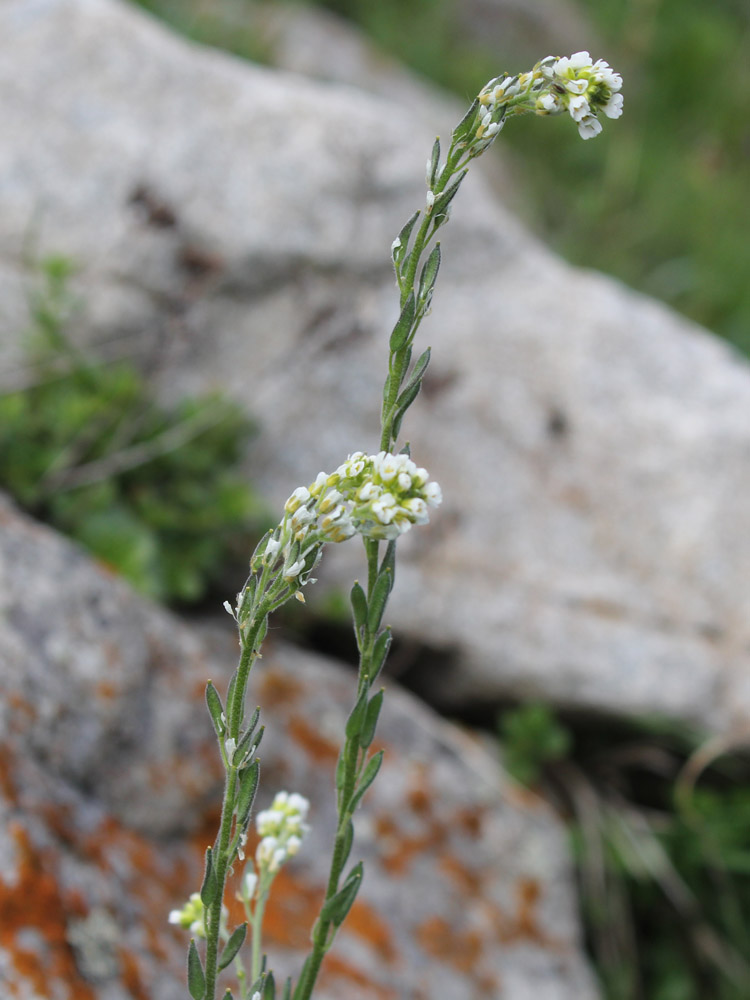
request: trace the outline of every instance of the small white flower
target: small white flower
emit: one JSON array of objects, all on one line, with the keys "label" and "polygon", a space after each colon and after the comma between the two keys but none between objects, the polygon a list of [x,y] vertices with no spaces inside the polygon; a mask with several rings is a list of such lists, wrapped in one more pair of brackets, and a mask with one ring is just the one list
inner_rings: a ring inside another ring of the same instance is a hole
[{"label": "small white flower", "polygon": [[304,560],[297,560],[283,570],[283,578],[288,581],[293,580],[300,572],[304,566]]},{"label": "small white flower", "polygon": [[236,740],[230,737],[225,740],[225,750],[227,758],[230,763],[231,764],[236,748]]},{"label": "small white flower", "polygon": [[578,96],[570,99],[568,103],[568,109],[570,114],[574,121],[580,122],[583,117],[590,114],[590,108],[589,103],[585,96]]},{"label": "small white flower", "polygon": [[487,128],[485,134],[485,138],[489,138],[495,135],[500,132],[505,122],[492,122]]},{"label": "small white flower", "polygon": [[305,797],[298,793],[293,793],[289,796],[288,803],[288,807],[304,819],[307,815],[309,810],[310,804],[309,800]]},{"label": "small white flower", "polygon": [[580,136],[584,139],[588,139],[597,135],[602,131],[602,125],[594,115],[589,114],[583,117],[578,123],[578,128]]},{"label": "small white flower", "polygon": [[224,609],[235,619],[235,612],[228,600],[224,600],[223,605]]},{"label": "small white flower", "polygon": [[171,924],[180,924],[182,917],[182,911],[174,909],[170,911],[168,917],[168,922]]},{"label": "small white flower", "polygon": [[438,483],[434,481],[427,483],[423,489],[423,496],[427,503],[431,507],[438,507],[442,502],[442,492]]},{"label": "small white flower", "polygon": [[589,68],[591,67],[591,58],[588,51],[582,50],[571,55],[568,61],[570,68],[577,70]]},{"label": "small white flower", "polygon": [[610,98],[606,105],[602,109],[605,115],[611,119],[617,119],[622,115],[624,98],[622,94],[618,93],[614,93]]},{"label": "small white flower", "polygon": [[286,847],[286,852],[291,857],[295,856],[299,852],[302,842],[299,836],[293,835],[287,840]]},{"label": "small white flower", "polygon": [[431,211],[435,201],[435,194],[430,190],[428,190],[426,196],[426,210],[428,214]]},{"label": "small white flower", "polygon": [[581,95],[585,94],[589,86],[589,81],[586,79],[569,79],[565,81],[565,88],[572,94],[577,95]]},{"label": "small white flower", "polygon": [[391,245],[391,253],[392,255],[402,246],[401,241],[399,237],[396,237],[393,241]]},{"label": "small white flower", "polygon": [[285,507],[286,513],[294,513],[299,507],[310,499],[310,491],[305,487],[297,487],[286,501]]}]

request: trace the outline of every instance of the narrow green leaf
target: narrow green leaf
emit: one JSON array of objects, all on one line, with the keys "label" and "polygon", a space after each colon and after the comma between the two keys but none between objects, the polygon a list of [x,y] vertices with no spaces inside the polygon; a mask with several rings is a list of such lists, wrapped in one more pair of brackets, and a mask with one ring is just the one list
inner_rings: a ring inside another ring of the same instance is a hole
[{"label": "narrow green leaf", "polygon": [[341,862],[342,869],[345,864],[346,864],[352,847],[354,835],[354,828],[352,820],[350,819],[347,825],[342,853]]},{"label": "narrow green leaf", "polygon": [[303,966],[293,994],[293,1000],[299,1000],[303,995],[306,986],[311,964],[311,957],[308,955],[303,964]]},{"label": "narrow green leaf", "polygon": [[275,1000],[275,982],[273,972],[269,970],[265,983],[262,996],[262,1000]]},{"label": "narrow green leaf", "polygon": [[439,138],[436,138],[433,147],[428,172],[427,182],[430,187],[435,183],[440,157],[440,142]]},{"label": "narrow green leaf", "polygon": [[397,351],[407,343],[414,319],[416,308],[415,300],[413,292],[410,293],[404,305],[398,320],[392,332],[389,343],[390,351],[393,353]]},{"label": "narrow green leaf", "polygon": [[220,697],[215,687],[211,681],[208,681],[206,688],[205,696],[208,709],[218,738],[222,738],[226,729],[226,724],[222,721],[223,709]]},{"label": "narrow green leaf", "polygon": [[453,131],[452,136],[453,143],[463,142],[469,135],[479,106],[479,99],[475,99],[464,116]]},{"label": "narrow green leaf", "polygon": [[432,350],[428,347],[418,359],[413,368],[409,376],[403,391],[405,392],[414,385],[420,384],[430,360]]},{"label": "narrow green leaf", "polygon": [[292,981],[290,977],[288,977],[285,983],[283,992],[281,1000],[291,1000]]},{"label": "narrow green leaf", "polygon": [[236,686],[238,671],[239,670],[235,669],[228,686],[226,701],[226,718],[229,720],[232,716],[232,712],[234,696]]},{"label": "narrow green leaf", "polygon": [[260,763],[257,759],[240,773],[240,786],[237,800],[236,813],[240,826],[244,825],[250,813],[258,787],[260,768]]},{"label": "narrow green leaf", "polygon": [[359,739],[360,747],[367,749],[373,740],[383,700],[384,691],[381,688],[373,697],[367,706],[364,721],[360,732]]},{"label": "narrow green leaf", "polygon": [[227,988],[226,992],[223,998],[223,1000],[234,1000],[233,995],[230,989]]},{"label": "narrow green leaf", "polygon": [[[235,763],[242,762],[243,758],[248,750],[253,739],[254,733],[254,725],[252,725],[245,731],[238,744],[233,758]],[[252,718],[257,722],[258,709]]]},{"label": "narrow green leaf", "polygon": [[209,908],[214,901],[218,887],[217,875],[213,863],[213,855],[212,848],[208,847],[206,850],[203,882],[200,891],[200,897],[204,907]]},{"label": "narrow green leaf", "polygon": [[375,583],[369,605],[368,616],[368,629],[370,634],[374,634],[379,628],[392,585],[392,574],[389,568],[380,571]]},{"label": "narrow green leaf", "polygon": [[389,542],[382,560],[379,567],[379,574],[389,569],[391,576],[391,587],[395,578],[396,546],[396,542],[394,541]]},{"label": "narrow green leaf", "polygon": [[347,739],[351,739],[357,736],[360,732],[364,723],[366,715],[368,702],[368,689],[366,686],[362,691],[346,723],[345,732]]},{"label": "narrow green leaf", "polygon": [[243,923],[234,930],[227,942],[222,952],[218,965],[218,971],[222,970],[230,964],[237,954],[245,939],[247,930],[247,923]]},{"label": "narrow green leaf", "polygon": [[330,920],[335,927],[339,927],[347,915],[353,904],[362,881],[363,871],[363,865],[360,861],[352,870],[341,890],[324,905],[320,915],[322,920]]},{"label": "narrow green leaf", "polygon": [[386,660],[392,641],[392,636],[390,628],[386,628],[378,637],[374,645],[371,659],[372,675],[370,679],[371,683],[376,679]]},{"label": "narrow green leaf", "polygon": [[367,618],[367,601],[365,593],[359,582],[355,582],[350,593],[350,597],[356,630],[359,636],[359,630],[366,626]]},{"label": "narrow green leaf", "polygon": [[191,940],[188,953],[188,986],[191,997],[195,1000],[204,1000],[206,985],[204,972],[200,957],[195,944],[195,940]]},{"label": "narrow green leaf", "polygon": [[415,400],[421,389],[421,381],[404,390],[397,399],[396,404],[396,417],[394,420],[394,429],[395,427],[395,420],[399,419],[399,424],[408,409]]},{"label": "narrow green leaf", "polygon": [[433,208],[433,217],[434,219],[441,215],[445,214],[448,207],[457,193],[462,182],[469,170],[464,169],[450,184],[446,189],[435,201]]},{"label": "narrow green leaf", "polygon": [[422,302],[432,290],[436,280],[441,261],[441,256],[440,245],[438,242],[431,252],[424,266],[420,275],[418,297]]},{"label": "narrow green leaf", "polygon": [[383,760],[384,751],[380,750],[368,761],[356,792],[352,798],[349,808],[352,813],[356,810],[364,795],[377,776]]},{"label": "narrow green leaf", "polygon": [[412,231],[421,213],[418,209],[411,217],[399,232],[397,239],[397,247],[393,252],[394,264],[402,260],[407,250]]}]

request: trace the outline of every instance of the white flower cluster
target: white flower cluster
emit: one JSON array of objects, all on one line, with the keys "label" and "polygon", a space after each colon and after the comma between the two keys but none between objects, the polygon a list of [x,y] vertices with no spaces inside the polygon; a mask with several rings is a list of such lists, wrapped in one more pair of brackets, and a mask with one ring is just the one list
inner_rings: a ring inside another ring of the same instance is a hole
[{"label": "white flower cluster", "polygon": [[442,500],[440,485],[430,480],[427,470],[419,467],[405,454],[393,454],[382,451],[376,455],[368,456],[360,452],[355,453],[335,471],[337,491],[350,507],[348,515],[356,531],[370,538],[391,540],[406,532],[415,524],[426,524],[429,520],[429,507],[438,507]]},{"label": "white flower cluster", "polygon": [[554,114],[567,111],[577,124],[581,137],[587,139],[597,135],[603,130],[597,116],[600,111],[612,119],[620,118],[623,108],[622,77],[603,60],[592,61],[588,51],[580,51],[568,57],[555,58],[549,57],[538,65],[549,86],[537,99],[537,111]]},{"label": "white flower cluster", "polygon": [[309,810],[309,801],[300,794],[281,791],[275,797],[270,809],[261,811],[256,818],[256,826],[261,839],[256,850],[256,862],[260,872],[275,873],[288,857],[295,856],[299,851],[303,838],[310,828],[305,821]]},{"label": "white flower cluster", "polygon": [[[287,500],[283,520],[258,547],[250,565],[254,571],[281,564],[281,576],[285,582],[302,586],[313,581],[310,575],[320,559],[322,545],[327,542],[341,542],[358,533],[371,538],[392,540],[410,529],[412,525],[428,523],[428,508],[438,506],[443,498],[439,485],[429,480],[427,470],[418,467],[407,455],[382,452],[372,456],[356,451],[332,474],[321,472],[309,487],[298,487]],[[228,611],[236,617],[240,613],[227,604]]]},{"label": "white flower cluster", "polygon": [[177,925],[189,931],[197,937],[206,938],[205,915],[205,909],[199,893],[193,893],[181,910],[171,910],[168,916],[168,923]]}]

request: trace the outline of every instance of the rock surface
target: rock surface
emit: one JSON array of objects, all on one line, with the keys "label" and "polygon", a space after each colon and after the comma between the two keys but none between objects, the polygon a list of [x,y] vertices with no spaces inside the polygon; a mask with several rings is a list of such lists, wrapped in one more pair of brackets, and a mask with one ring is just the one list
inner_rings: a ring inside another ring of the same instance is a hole
[{"label": "rock surface", "polygon": [[[200,884],[202,851],[214,837],[220,784],[213,735],[202,702],[203,682],[209,673],[223,689],[236,661],[236,640],[229,620],[207,647],[204,634],[141,599],[64,539],[0,503],[0,688],[3,710],[0,745],[0,993],[9,1000],[182,1000],[187,994],[182,978],[186,942],[165,916]],[[360,814],[355,852],[366,861],[366,878],[358,901],[326,963],[320,1000],[421,998],[531,1000],[592,1000],[597,995],[581,952],[563,830],[544,805],[504,781],[496,761],[410,696],[390,686],[379,736],[387,761]],[[267,942],[279,974],[298,970],[325,881],[326,850],[335,820],[332,781],[340,735],[356,688],[353,675],[330,661],[278,644],[269,650],[252,684],[265,721],[261,806],[283,785],[312,799],[312,831],[300,857],[280,874],[267,917]]]},{"label": "rock surface", "polygon": [[[659,712],[711,726],[746,725],[750,715],[750,536],[746,498],[750,481],[750,376],[747,366],[705,332],[610,280],[566,266],[531,239],[476,174],[465,183],[444,240],[444,267],[422,343],[433,345],[433,366],[406,428],[415,456],[442,483],[447,500],[430,529],[408,538],[390,619],[444,665],[422,677],[422,691],[443,705],[533,693],[572,706],[627,713]],[[433,137],[414,112],[347,88],[256,68],[178,40],[156,24],[113,0],[5,0],[0,15],[8,56],[0,67],[0,91],[7,138],[0,150],[0,222],[5,357],[17,359],[27,235],[35,232],[37,252],[67,252],[81,263],[80,291],[89,308],[80,329],[139,347],[166,395],[222,385],[264,422],[249,469],[274,503],[355,448],[373,448],[385,339],[396,309],[387,249],[402,223],[423,200],[422,170]],[[328,583],[348,578],[348,556],[328,560]],[[512,126],[544,128],[536,119]]]}]

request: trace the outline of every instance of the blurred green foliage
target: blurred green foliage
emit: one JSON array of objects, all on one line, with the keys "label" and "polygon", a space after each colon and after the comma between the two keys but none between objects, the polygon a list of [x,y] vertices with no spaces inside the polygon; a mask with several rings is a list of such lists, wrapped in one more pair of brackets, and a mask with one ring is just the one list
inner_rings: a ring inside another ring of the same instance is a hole
[{"label": "blurred green foliage", "polygon": [[510,772],[550,798],[568,822],[574,846],[587,934],[607,1000],[745,1000],[750,996],[750,760],[745,749],[716,741],[706,743],[687,729],[659,719],[630,724],[615,720],[595,726],[580,719],[564,726],[549,707],[534,702],[504,711],[497,721],[504,765]]},{"label": "blurred green foliage", "polygon": [[158,599],[179,602],[196,602],[227,568],[235,551],[247,552],[261,528],[262,508],[237,468],[253,429],[238,407],[218,396],[186,399],[173,411],[156,405],[143,374],[129,362],[102,362],[74,347],[65,333],[75,307],[70,291],[71,265],[65,258],[48,258],[40,267],[39,286],[31,296],[32,328],[29,335],[29,377],[24,388],[0,394],[0,484],[27,510],[76,539],[145,594]]},{"label": "blurred green foliage", "polygon": [[[513,206],[561,253],[575,263],[610,272],[639,289],[655,295],[750,353],[750,286],[745,277],[750,199],[750,5],[746,0],[576,0],[603,40],[602,56],[624,74],[625,114],[594,141],[580,142],[569,120],[554,119],[534,129],[517,122],[504,131],[500,147],[519,161],[512,181],[518,195]],[[457,0],[324,0],[322,4],[357,23],[382,47],[412,67],[467,99],[500,70],[520,71],[517,54],[503,47],[503,32],[487,32],[485,45],[478,49],[462,29]],[[256,60],[273,61],[269,43],[242,16],[248,0],[139,0],[145,6],[191,36]]]}]

